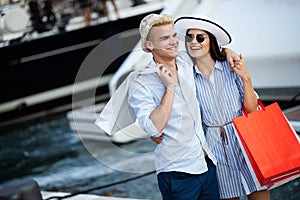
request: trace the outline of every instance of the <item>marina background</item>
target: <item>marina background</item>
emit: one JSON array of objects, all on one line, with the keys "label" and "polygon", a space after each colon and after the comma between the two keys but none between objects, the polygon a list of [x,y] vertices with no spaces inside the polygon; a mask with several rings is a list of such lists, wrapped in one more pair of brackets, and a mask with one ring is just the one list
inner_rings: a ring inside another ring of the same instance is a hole
[{"label": "marina background", "polygon": [[[42,191],[67,192],[72,193],[91,189],[143,175],[143,173],[131,173],[115,170],[105,165],[100,159],[96,159],[87,149],[86,146],[91,145],[87,148],[92,148],[97,152],[105,151],[112,162],[122,167],[131,166],[141,166],[148,165],[144,157],[134,157],[126,163],[122,159],[111,147],[107,142],[91,141],[82,142],[78,136],[72,133],[68,124],[68,120],[65,112],[54,115],[48,116],[14,125],[1,128],[0,143],[0,187],[12,181],[20,180],[31,178],[37,181]],[[156,174],[151,172],[149,175],[127,182],[98,190],[91,191],[90,193],[106,196],[147,199],[160,200],[161,198],[157,185]],[[300,179],[296,179],[271,191],[271,200],[298,200],[300,195]],[[118,145],[117,147],[130,152],[137,152],[142,154],[153,151],[154,147],[154,143],[147,138],[144,138],[131,143]]]},{"label": "marina background", "polygon": [[[81,63],[93,48],[109,36],[119,31],[123,31],[133,25],[135,29],[146,11],[160,12],[167,0],[149,0],[151,3],[135,7],[128,6],[120,11],[121,19],[117,19],[115,15],[109,20],[92,16],[92,20],[89,26],[82,24],[82,18],[78,9],[71,21],[68,14],[62,16],[70,20],[68,25],[63,19],[61,26],[52,30],[38,33],[32,32],[26,28],[26,37],[17,38],[1,42],[0,60],[1,70],[0,77],[2,94],[0,100],[0,122],[4,122],[10,118],[23,116],[25,119],[0,127],[0,188],[9,182],[31,178],[37,181],[42,190],[49,191],[74,193],[95,188],[91,193],[107,196],[148,199],[161,200],[160,193],[157,186],[156,174],[153,170],[153,162],[149,153],[153,151],[155,144],[147,138],[124,144],[113,145],[109,142],[91,141],[83,141],[71,131],[66,114],[71,108],[71,102],[74,83]],[[240,19],[248,28],[242,28],[239,20],[234,20],[229,24],[233,29],[234,41],[238,41],[231,47],[246,53],[252,75],[257,78],[254,82],[258,92],[269,103],[280,100],[283,106],[292,101],[289,106],[299,105],[299,75],[300,71],[299,62],[299,46],[296,40],[299,26],[292,26],[299,23],[298,1],[294,0],[282,1],[271,1],[255,0],[250,1],[190,0],[188,4],[184,1],[175,0],[167,5],[164,11],[178,15],[184,13],[200,13],[209,14],[222,20],[236,19],[239,11]],[[271,200],[298,200],[300,196],[300,179],[297,179],[271,191]],[[120,38],[102,49],[98,49],[102,55],[111,51],[115,54],[120,51],[120,41],[126,42],[123,46],[133,47],[139,39],[138,30],[120,34]],[[91,88],[95,89],[98,82],[99,65],[107,66],[103,59],[99,59],[97,54],[94,67],[82,82],[85,90],[81,92],[83,97]],[[116,64],[105,69],[107,73],[106,84],[117,69],[125,57],[121,57]],[[143,57],[132,54],[133,59],[125,63],[128,66],[137,66],[135,62],[148,61]],[[103,85],[97,89],[97,95],[108,99],[108,85]],[[38,110],[42,111],[33,119],[29,119],[29,112]],[[290,23],[280,21],[282,26],[279,30],[277,26],[278,20],[272,22],[275,16]],[[117,151],[132,152],[135,156],[130,157]],[[228,12],[233,3],[236,7],[234,12]],[[255,5],[255,15],[246,14],[246,11],[252,12]],[[132,173],[134,169],[144,171],[139,173]],[[282,27],[287,27],[284,33],[280,33]],[[85,105],[81,102],[77,102],[77,107]],[[272,35],[264,34],[272,30]],[[274,7],[275,15],[270,12]],[[258,43],[263,45],[258,49]],[[124,2],[129,5],[128,1],[116,1]],[[261,24],[255,17],[260,18]],[[121,77],[116,77],[115,82]],[[225,9],[226,15],[222,15]],[[250,28],[254,24],[255,29]],[[27,51],[31,48],[35,51]],[[100,100],[93,96],[94,100]],[[113,183],[125,182],[121,184]],[[127,37],[126,41],[123,36]]]}]

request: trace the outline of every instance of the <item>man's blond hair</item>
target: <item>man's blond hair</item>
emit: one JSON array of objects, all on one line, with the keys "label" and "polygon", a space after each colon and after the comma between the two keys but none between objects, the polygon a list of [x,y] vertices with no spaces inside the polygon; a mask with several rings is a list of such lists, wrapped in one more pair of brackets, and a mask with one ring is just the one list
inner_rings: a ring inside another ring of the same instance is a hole
[{"label": "man's blond hair", "polygon": [[167,14],[162,14],[162,15],[154,20],[154,23],[152,27],[161,25],[172,24],[174,25],[174,21],[172,16]]},{"label": "man's blond hair", "polygon": [[147,41],[149,33],[152,28],[152,27],[157,26],[170,24],[174,25],[174,20],[172,16],[167,14],[150,14],[143,18],[140,24],[140,28],[139,29],[142,41],[142,49],[147,52],[149,52],[149,51],[146,46],[145,43]]}]

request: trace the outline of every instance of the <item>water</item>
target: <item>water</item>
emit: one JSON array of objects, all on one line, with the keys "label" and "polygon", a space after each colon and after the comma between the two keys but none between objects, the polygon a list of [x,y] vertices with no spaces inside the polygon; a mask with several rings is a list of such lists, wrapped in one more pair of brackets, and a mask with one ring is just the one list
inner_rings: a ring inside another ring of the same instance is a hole
[{"label": "water", "polygon": [[[154,148],[154,143],[147,139],[143,139],[127,144],[117,146],[104,142],[97,142],[87,141],[83,143],[78,137],[71,132],[65,113],[63,113],[14,125],[9,127],[1,128],[0,143],[0,187],[12,181],[28,178],[32,178],[37,181],[40,186],[41,190],[51,191],[70,192],[72,193],[91,189],[139,176],[146,172],[153,170],[153,166],[151,154]],[[120,184],[91,191],[90,193],[107,196],[134,198],[144,198],[157,200],[161,199],[157,185],[156,174],[151,172],[150,175]],[[271,191],[271,200],[295,200],[300,198],[300,179],[296,179]],[[141,173],[132,173],[137,171]]]},{"label": "water", "polygon": [[[124,145],[120,145],[116,146],[110,143],[87,141],[83,143],[77,136],[72,133],[69,127],[65,113],[15,125],[9,127],[1,128],[0,143],[0,187],[5,184],[19,179],[32,178],[37,181],[41,189],[46,191],[77,192],[94,188],[138,176],[144,173],[129,173],[123,171],[135,171],[127,168],[132,166],[139,167],[139,165],[149,165],[150,159],[147,152],[152,152],[154,148],[154,144],[148,139],[144,139]],[[90,193],[120,197],[144,198],[155,199],[160,199],[160,194],[157,186],[155,172],[149,175],[129,182],[98,190],[93,191]],[[131,160],[125,157],[123,152],[116,151],[115,148],[130,152],[140,153],[141,156],[137,155]],[[105,156],[105,158],[96,159],[97,156]],[[119,171],[111,168],[112,167],[123,170]],[[152,167],[145,170],[152,171]],[[94,155],[89,151],[93,151]]]}]

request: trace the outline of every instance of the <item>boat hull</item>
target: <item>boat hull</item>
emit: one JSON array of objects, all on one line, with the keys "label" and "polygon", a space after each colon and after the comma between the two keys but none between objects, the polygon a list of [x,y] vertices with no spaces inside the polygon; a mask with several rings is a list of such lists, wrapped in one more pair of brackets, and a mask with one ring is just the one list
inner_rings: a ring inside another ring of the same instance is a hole
[{"label": "boat hull", "polygon": [[[98,86],[94,96],[108,94],[108,80],[111,75],[117,71],[119,67],[126,58],[130,52],[124,52],[112,62],[107,65],[105,57],[100,55],[98,65],[90,69],[78,80],[77,76],[81,66],[91,51],[108,38],[113,37],[116,45],[112,45],[108,47],[103,47],[103,56],[109,53],[112,55],[121,51],[123,45],[132,50],[138,41],[140,37],[137,29],[142,18],[150,13],[159,13],[162,7],[144,13],[140,13],[136,15],[116,20],[83,27],[79,29],[70,31],[64,31],[30,40],[24,42],[16,41],[11,41],[10,45],[0,48],[0,64],[1,68],[0,79],[0,89],[2,93],[0,96],[0,125],[10,124],[28,118],[28,115],[35,116],[39,116],[49,113],[66,110],[71,108],[74,82],[78,84],[93,80],[95,81],[86,86],[82,85],[83,89],[79,92],[82,100],[90,98],[89,91],[93,85],[97,85],[97,77],[101,71],[101,76],[106,76],[106,82]],[[101,100],[106,100],[109,95],[105,95]]]}]

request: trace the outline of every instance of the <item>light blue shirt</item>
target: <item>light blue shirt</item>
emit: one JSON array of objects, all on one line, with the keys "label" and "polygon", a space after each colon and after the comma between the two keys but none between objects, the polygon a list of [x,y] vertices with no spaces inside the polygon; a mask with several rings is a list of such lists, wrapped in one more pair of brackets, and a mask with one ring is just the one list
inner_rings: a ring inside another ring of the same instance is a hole
[{"label": "light blue shirt", "polygon": [[[185,53],[181,52],[179,56],[176,60],[178,69],[178,76],[180,84],[175,87],[175,96],[172,110],[170,118],[163,132],[165,136],[161,143],[155,148],[155,163],[157,173],[163,172],[176,171],[184,172],[192,174],[200,174],[207,171],[207,167],[205,159],[205,153],[209,156],[212,161],[216,164],[215,158],[208,147],[201,124],[201,120],[200,111],[197,100],[193,75],[193,65]],[[150,136],[159,136],[160,134],[150,119],[150,115],[155,108],[159,105],[165,92],[165,86],[155,72],[151,74],[141,74],[135,77],[131,82],[129,86],[129,93],[128,98],[129,104],[133,109],[138,119],[141,128]],[[155,62],[153,61],[148,64],[148,68],[156,66]]]}]

